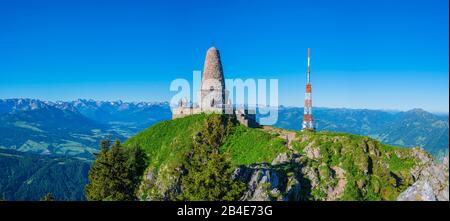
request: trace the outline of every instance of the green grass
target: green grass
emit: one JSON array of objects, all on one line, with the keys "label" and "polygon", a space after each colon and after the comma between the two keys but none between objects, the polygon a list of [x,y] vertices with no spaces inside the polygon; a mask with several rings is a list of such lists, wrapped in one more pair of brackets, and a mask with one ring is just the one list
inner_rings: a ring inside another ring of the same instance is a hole
[{"label": "green grass", "polygon": [[125,142],[123,146],[140,146],[146,152],[149,157],[149,166],[158,170],[163,163],[167,163],[173,166],[177,166],[182,160],[186,152],[190,150],[192,146],[192,138],[200,128],[206,116],[204,113],[183,118],[161,122],[139,133]]},{"label": "green grass", "polygon": [[412,168],[413,167],[415,163],[414,159],[410,158],[404,158],[400,159],[396,154],[394,154],[390,157],[389,161],[390,169],[395,172],[399,172],[404,170],[408,170]]},{"label": "green grass", "polygon": [[[326,196],[323,190],[327,190],[327,185],[335,185],[337,181],[332,175],[331,167],[339,167],[344,170],[347,183],[343,194],[340,200],[393,200],[413,182],[410,175],[410,169],[416,165],[417,161],[410,149],[400,148],[382,144],[375,140],[368,137],[334,132],[320,131],[322,132],[300,132],[296,134],[298,141],[293,141],[292,145],[301,155],[303,165],[311,167],[317,171],[319,178],[319,186],[311,190],[312,200],[323,200]],[[123,146],[141,146],[149,157],[149,168],[156,173],[163,171],[163,175],[179,166],[187,153],[192,147],[192,138],[202,127],[206,118],[215,116],[206,114],[198,114],[178,119],[161,122],[139,133],[125,142]],[[288,151],[285,145],[285,140],[280,138],[275,134],[271,134],[260,129],[249,128],[238,124],[233,126],[220,149],[229,156],[233,166],[266,162],[270,163],[277,155]],[[317,159],[310,159],[305,156],[305,149],[308,146],[319,149],[321,156]],[[167,183],[173,182],[169,179]]]},{"label": "green grass", "polygon": [[[192,137],[199,131],[202,126],[204,121],[209,115],[205,114],[199,114],[177,119],[161,122],[139,133],[125,142],[123,146],[138,146],[142,147],[149,157],[149,165],[158,170],[162,164],[167,164],[171,167],[179,165],[185,155],[192,148]],[[230,134],[225,140],[221,150],[230,156],[230,159],[233,165],[250,164],[264,162],[271,162],[279,153],[286,152],[286,147],[284,147],[284,140],[259,129],[248,128],[241,125],[235,125]]]},{"label": "green grass", "polygon": [[241,125],[237,125],[234,129],[233,133],[228,137],[222,147],[222,150],[230,155],[231,159],[233,165],[252,164],[255,163],[270,162],[280,153],[287,152],[287,149],[284,145],[284,140],[276,136],[260,130],[256,129],[248,128]]}]

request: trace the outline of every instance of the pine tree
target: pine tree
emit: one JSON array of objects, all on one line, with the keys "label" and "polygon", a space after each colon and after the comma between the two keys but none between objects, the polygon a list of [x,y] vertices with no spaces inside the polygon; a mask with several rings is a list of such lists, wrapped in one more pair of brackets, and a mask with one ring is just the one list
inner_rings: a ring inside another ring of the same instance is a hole
[{"label": "pine tree", "polygon": [[105,200],[112,201],[125,201],[136,200],[135,193],[146,166],[146,155],[140,148],[136,147],[129,149],[123,148],[118,140],[110,147],[110,142],[107,140],[101,142],[101,149],[100,153],[96,155],[96,160],[93,164],[89,173],[89,182],[85,189],[87,199],[95,201]]},{"label": "pine tree", "polygon": [[108,187],[108,183],[110,182],[109,169],[111,166],[109,162],[108,155],[109,150],[110,146],[110,140],[102,140],[100,146],[100,153],[95,154],[96,158],[90,169],[89,174],[89,178],[88,176],[89,182],[85,188],[85,193],[87,200],[94,201],[99,201],[105,199],[110,191]]},{"label": "pine tree", "polygon": [[106,140],[101,140],[100,147],[100,154],[104,154],[108,152],[110,147],[110,140],[108,139],[104,139]]},{"label": "pine tree", "polygon": [[206,119],[204,127],[196,136],[193,143],[193,149],[185,158],[183,165],[183,169],[185,173],[181,178],[181,186],[182,192],[177,199],[182,200],[197,201],[236,200],[240,195],[243,190],[244,186],[241,182],[237,181],[231,179],[231,166],[228,157],[220,152],[220,146],[228,133],[232,122],[229,118],[222,115],[213,114]]},{"label": "pine tree", "polygon": [[130,176],[132,180],[132,182],[136,185],[132,188],[137,189],[142,179],[142,175],[143,175],[147,165],[147,161],[148,159],[146,154],[141,148],[137,147],[132,147],[128,149],[127,150],[128,159],[127,162],[127,166],[130,170]]}]

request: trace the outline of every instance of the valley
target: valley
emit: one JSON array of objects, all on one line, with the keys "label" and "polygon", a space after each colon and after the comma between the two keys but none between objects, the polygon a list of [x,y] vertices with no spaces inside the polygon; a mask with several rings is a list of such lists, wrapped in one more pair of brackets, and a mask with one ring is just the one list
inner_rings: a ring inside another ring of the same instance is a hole
[{"label": "valley", "polygon": [[[179,150],[191,141],[181,137],[175,138],[170,135],[176,133],[182,135],[183,131],[188,134],[197,129],[195,116],[178,127],[170,126],[171,111],[167,103],[136,102],[132,103],[118,101],[114,102],[86,100],[80,100],[69,102],[49,102],[31,99],[0,99],[0,149],[2,153],[0,160],[6,171],[14,171],[19,167],[27,171],[34,171],[33,166],[26,161],[41,156],[45,159],[61,158],[75,169],[89,165],[94,158],[93,154],[99,150],[99,144],[102,139],[120,140],[128,144],[133,143],[141,132],[154,125],[161,131],[167,131],[144,139],[148,142],[157,142],[161,149],[148,149],[148,154],[160,159],[168,157],[179,159],[183,152]],[[383,143],[411,148],[422,147],[437,159],[441,159],[448,154],[448,115],[436,115],[417,109],[404,112],[391,112],[379,110],[316,108],[315,115],[319,134],[342,132],[370,137]],[[233,136],[229,137],[222,147],[225,152],[230,155],[234,166],[271,162],[286,150],[294,154],[302,154],[301,141],[297,132],[300,126],[303,109],[292,107],[280,107],[278,123],[255,130],[237,127]],[[37,182],[29,182],[19,173],[1,174],[1,179],[11,181],[15,186],[1,184],[0,189],[4,199],[19,200],[37,199],[47,192],[52,192],[58,200],[84,200],[82,193],[88,175],[86,171],[68,180],[60,180],[70,189],[60,189],[45,185],[41,187]],[[342,168],[331,164],[328,170],[338,178],[338,184],[328,197],[335,200],[342,193],[343,187],[350,181],[343,174]],[[44,174],[53,170],[51,166],[43,166],[53,161],[43,160],[39,174]],[[50,176],[28,174],[24,177],[35,176],[43,182],[51,182]],[[157,169],[166,164],[159,160],[150,162]],[[314,157],[318,153],[307,148],[305,154]],[[269,171],[265,166],[260,165],[251,170]],[[172,145],[173,141],[178,147],[164,148],[165,145]],[[75,195],[66,195],[66,191],[71,191]],[[139,143],[145,148],[147,143]],[[243,135],[248,139],[240,139]],[[56,170],[64,169],[56,166]],[[78,182],[78,185],[69,184]]]}]

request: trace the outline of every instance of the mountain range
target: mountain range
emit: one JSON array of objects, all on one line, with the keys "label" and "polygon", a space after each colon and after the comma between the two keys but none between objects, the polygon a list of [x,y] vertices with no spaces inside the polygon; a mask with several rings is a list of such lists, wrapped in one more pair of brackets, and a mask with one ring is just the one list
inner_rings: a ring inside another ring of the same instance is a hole
[{"label": "mountain range", "polygon": [[[55,154],[90,159],[97,148],[100,140],[107,137],[114,139],[124,140],[144,129],[158,122],[171,119],[171,110],[168,102],[136,102],[80,100],[65,102],[61,101],[51,102],[32,99],[0,99],[0,147],[4,149],[12,149],[24,152],[31,152],[43,154]],[[337,108],[320,108],[314,108],[314,122],[317,130],[324,131],[343,132],[368,136],[379,140],[384,143],[404,147],[422,147],[438,158],[448,154],[449,126],[449,120],[448,115],[438,115],[427,112],[421,109],[413,109],[409,111],[392,111]],[[278,110],[278,122],[273,126],[285,129],[300,130],[303,114],[303,108],[281,106]]]},{"label": "mountain range", "polygon": [[[0,184],[0,197],[15,200],[22,199],[26,200],[37,199],[47,192],[52,192],[58,200],[77,200],[84,199],[83,192],[84,184],[72,185],[77,181],[65,178],[60,181],[68,183],[54,186],[38,184],[40,182],[28,182],[31,177],[40,177],[32,179],[48,183],[54,179],[49,177],[50,172],[68,169],[47,165],[72,165],[74,171],[83,171],[72,177],[86,183],[86,172],[84,168],[93,158],[93,153],[98,150],[100,140],[105,138],[118,139],[124,141],[141,131],[159,122],[171,119],[171,111],[168,103],[143,102],[99,101],[79,99],[75,101],[61,102],[51,102],[34,99],[0,99],[0,150],[3,151],[0,157],[0,163],[6,172],[0,174],[0,180],[9,182]],[[391,145],[407,147],[422,147],[437,158],[448,155],[448,115],[436,115],[420,109],[415,109],[408,111],[392,111],[357,109],[331,108],[314,108],[315,127],[320,131],[330,131],[357,134],[370,137]],[[278,122],[272,126],[292,130],[300,130],[304,108],[280,106],[278,114]],[[38,171],[37,176],[31,173],[24,175],[14,171],[20,170],[29,171]],[[42,158],[42,163],[34,165],[30,163],[33,159]],[[74,195],[67,195],[66,189],[57,187],[66,185]],[[55,158],[68,163],[52,164]],[[35,169],[42,166],[40,170]]]},{"label": "mountain range", "polygon": [[[448,115],[438,115],[427,112],[421,109],[414,109],[407,111],[390,111],[359,109],[333,108],[315,108],[313,113],[314,117],[314,124],[317,130],[322,131],[344,132],[372,137],[384,143],[404,147],[422,147],[439,159],[448,154],[449,140],[449,122]],[[285,129],[300,130],[303,116],[303,108],[289,107],[281,107],[279,110],[279,120],[274,126]]]},{"label": "mountain range", "polygon": [[30,152],[42,154],[53,154],[91,159],[98,146],[100,140],[106,138],[123,140],[156,122],[167,119],[171,117],[169,106],[165,103],[146,103],[102,102],[98,102],[91,100],[79,100],[71,102],[48,102],[32,99],[1,99],[0,104],[0,147],[4,149],[11,149],[26,152]]}]

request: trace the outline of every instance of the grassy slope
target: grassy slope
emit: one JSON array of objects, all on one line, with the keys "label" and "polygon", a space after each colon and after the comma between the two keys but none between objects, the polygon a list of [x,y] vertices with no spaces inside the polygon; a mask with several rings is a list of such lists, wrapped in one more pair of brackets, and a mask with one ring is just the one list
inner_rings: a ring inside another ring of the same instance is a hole
[{"label": "grassy slope", "polygon": [[[202,125],[205,118],[209,116],[205,114],[199,114],[178,119],[161,122],[139,133],[135,136],[127,140],[124,144],[126,146],[140,146],[146,151],[149,156],[149,166],[158,170],[162,164],[167,164],[170,166],[177,166],[182,160],[184,155],[189,151],[192,146],[192,138]],[[233,165],[249,164],[261,162],[269,162],[275,158],[278,153],[286,152],[283,140],[259,130],[247,128],[241,125],[237,125],[233,130],[232,134],[227,138],[222,147],[222,150],[229,155]]]},{"label": "grassy slope", "polygon": [[260,130],[248,128],[239,124],[236,128],[235,126],[233,133],[227,138],[225,142],[222,146],[222,150],[230,155],[231,159],[233,165],[252,164],[255,163],[270,162],[280,153],[286,152],[288,151],[285,145],[285,141],[275,135],[272,135]]},{"label": "grassy slope", "polygon": [[[342,200],[393,200],[406,186],[411,184],[409,173],[410,168],[415,164],[411,149],[398,148],[382,144],[370,138],[342,133],[326,132],[311,133],[307,132],[298,132],[299,141],[293,141],[293,147],[302,154],[305,148],[309,143],[314,142],[313,147],[320,149],[321,159],[310,159],[303,157],[304,163],[316,169],[320,179],[320,184],[324,186],[330,182],[334,182],[331,173],[331,167],[338,166],[346,171],[347,184]],[[124,146],[141,146],[149,156],[149,167],[157,173],[163,165],[170,169],[178,166],[192,145],[192,137],[202,127],[203,121],[210,115],[200,114],[178,119],[161,122],[141,132],[125,142]],[[270,162],[280,153],[288,151],[284,145],[284,140],[279,138],[277,134],[270,134],[259,129],[252,129],[239,125],[233,128],[233,132],[226,139],[222,147],[223,151],[229,155],[233,165],[248,164],[266,162]],[[312,191],[313,199],[320,199],[325,194],[319,188]],[[370,171],[366,170],[370,167]]]},{"label": "grassy slope", "polygon": [[201,114],[178,119],[165,121],[159,123],[141,132],[129,139],[124,144],[124,146],[139,146],[145,150],[149,157],[149,166],[158,169],[163,163],[176,164],[182,161],[184,155],[192,146],[192,138],[202,125],[203,120],[205,119],[205,115]]}]

